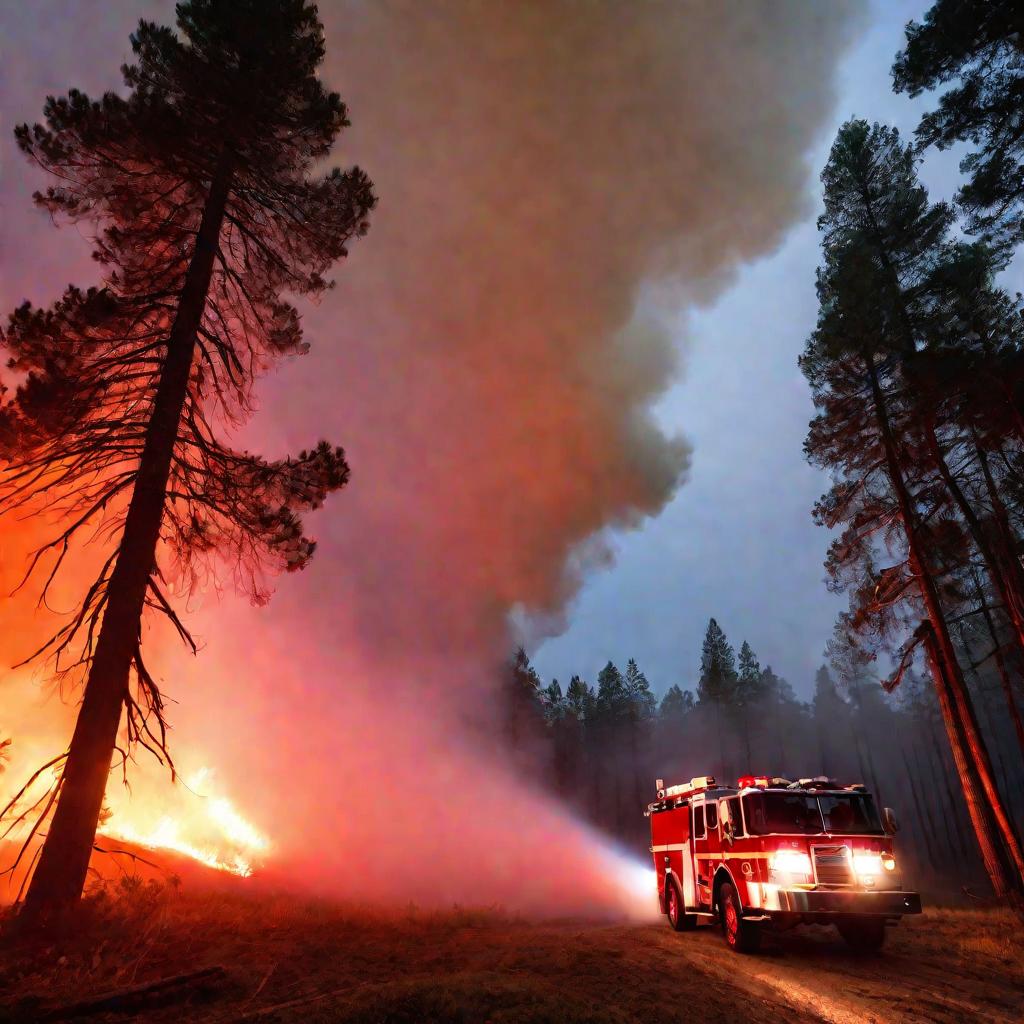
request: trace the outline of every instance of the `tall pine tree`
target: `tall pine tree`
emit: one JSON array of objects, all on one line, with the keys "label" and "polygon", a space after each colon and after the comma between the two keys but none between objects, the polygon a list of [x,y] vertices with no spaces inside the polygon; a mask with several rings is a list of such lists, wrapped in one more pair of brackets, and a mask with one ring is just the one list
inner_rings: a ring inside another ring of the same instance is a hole
[{"label": "tall pine tree", "polygon": [[323,443],[295,458],[273,461],[230,449],[218,436],[216,424],[240,420],[251,410],[253,380],[281,357],[305,352],[299,312],[285,295],[319,295],[331,285],[324,275],[365,227],[375,196],[361,170],[314,172],[347,122],[345,106],[317,77],[325,45],[315,6],[300,0],[187,0],[177,6],[177,31],[142,21],[131,40],[135,62],[123,69],[127,96],[108,93],[95,102],[77,90],[45,102],[45,123],[16,128],[17,144],[57,182],[35,197],[42,209],[91,231],[103,278],[101,287],[70,288],[47,310],[23,305],[12,314],[2,340],[24,381],[0,413],[3,510],[48,505],[65,513],[59,533],[35,555],[30,570],[42,574],[44,596],[73,542],[84,534],[110,539],[104,562],[73,616],[44,649],[86,683],[75,730],[54,795],[56,806],[26,899],[25,920],[44,921],[74,905],[82,890],[119,728],[125,721],[129,745],[140,741],[165,756],[163,697],[143,657],[141,623],[145,610],[164,613],[188,640],[163,581],[174,576],[185,589],[217,560],[258,600],[265,600],[264,570],[301,570],[314,551],[300,517],[347,481],[343,451]]},{"label": "tall pine tree", "polygon": [[736,678],[735,652],[715,619],[710,618],[703,643],[697,695],[701,703],[729,704],[733,699],[735,694]]},{"label": "tall pine tree", "polygon": [[[805,444],[809,458],[838,477],[836,484],[815,509],[822,524],[846,527],[832,547],[828,567],[838,589],[853,589],[855,609],[850,621],[854,630],[870,627],[880,636],[900,628],[909,613],[921,618],[904,652],[904,662],[918,643],[925,647],[953,753],[982,854],[997,892],[1015,900],[1020,892],[1024,859],[995,782],[946,619],[943,565],[959,557],[953,547],[960,535],[956,521],[935,515],[937,509],[963,510],[941,444],[935,441],[935,407],[912,386],[920,352],[927,352],[936,310],[943,307],[942,274],[953,215],[945,205],[930,206],[916,177],[913,154],[892,130],[853,120],[841,128],[824,171],[825,211],[819,221],[825,263],[818,273],[819,322],[800,363],[811,384],[818,413]],[[894,564],[880,565],[899,539],[903,557]]]}]

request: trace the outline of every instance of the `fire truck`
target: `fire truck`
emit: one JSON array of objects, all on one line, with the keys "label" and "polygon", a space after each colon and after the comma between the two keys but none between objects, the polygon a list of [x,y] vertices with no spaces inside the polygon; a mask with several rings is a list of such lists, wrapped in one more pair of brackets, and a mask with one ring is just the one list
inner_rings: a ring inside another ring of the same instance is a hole
[{"label": "fire truck", "polygon": [[737,952],[753,952],[759,947],[763,926],[784,929],[803,923],[833,923],[850,947],[875,951],[883,946],[886,924],[922,911],[918,893],[904,890],[892,840],[898,827],[892,808],[885,808],[881,817],[864,785],[842,785],[823,777],[793,781],[769,776],[742,776],[735,787],[719,786],[711,775],[667,787],[658,779],[656,800],[645,810],[651,824],[651,844],[661,909],[675,931],[692,930],[700,923],[720,922],[727,945]]}]

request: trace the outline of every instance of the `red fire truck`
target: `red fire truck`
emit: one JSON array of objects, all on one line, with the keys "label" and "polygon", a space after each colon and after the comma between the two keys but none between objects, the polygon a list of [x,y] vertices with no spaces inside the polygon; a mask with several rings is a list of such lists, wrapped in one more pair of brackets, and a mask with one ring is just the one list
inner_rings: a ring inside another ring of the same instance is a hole
[{"label": "red fire truck", "polygon": [[673,928],[682,931],[719,919],[728,946],[742,953],[758,949],[763,925],[784,929],[801,923],[834,923],[847,943],[857,949],[878,949],[883,945],[886,924],[922,911],[919,894],[904,890],[891,839],[898,825],[890,807],[879,816],[872,798],[863,785],[842,785],[822,777],[796,781],[764,776],[741,776],[736,788],[719,786],[711,775],[668,787],[657,781],[657,799],[646,808],[651,822],[651,843],[661,908]]}]

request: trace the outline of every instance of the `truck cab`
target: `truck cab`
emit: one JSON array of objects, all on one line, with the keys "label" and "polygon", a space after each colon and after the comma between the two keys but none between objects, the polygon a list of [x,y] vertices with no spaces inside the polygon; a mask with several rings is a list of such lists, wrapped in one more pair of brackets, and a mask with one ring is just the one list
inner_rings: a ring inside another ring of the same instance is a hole
[{"label": "truck cab", "polygon": [[676,930],[692,929],[700,922],[720,921],[727,944],[741,952],[757,949],[763,925],[783,929],[802,923],[833,923],[851,947],[876,950],[883,945],[886,925],[921,910],[919,894],[905,889],[894,851],[895,815],[887,807],[881,816],[863,785],[842,785],[822,777],[795,781],[765,776],[743,776],[734,787],[720,787],[710,775],[674,787],[658,786],[658,798],[646,808],[651,821],[651,847],[662,909]]}]

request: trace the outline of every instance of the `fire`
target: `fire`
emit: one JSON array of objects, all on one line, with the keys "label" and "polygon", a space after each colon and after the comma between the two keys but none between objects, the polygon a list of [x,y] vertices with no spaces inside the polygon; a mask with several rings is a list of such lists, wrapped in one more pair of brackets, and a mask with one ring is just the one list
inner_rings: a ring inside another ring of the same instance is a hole
[{"label": "fire", "polygon": [[178,796],[176,810],[159,814],[154,820],[151,808],[136,805],[130,799],[111,808],[111,816],[101,827],[100,834],[112,839],[128,842],[155,850],[170,850],[187,856],[211,868],[245,877],[249,876],[270,847],[269,840],[239,812],[227,797],[204,794],[203,789],[210,789],[211,773],[203,767],[189,779]]}]

